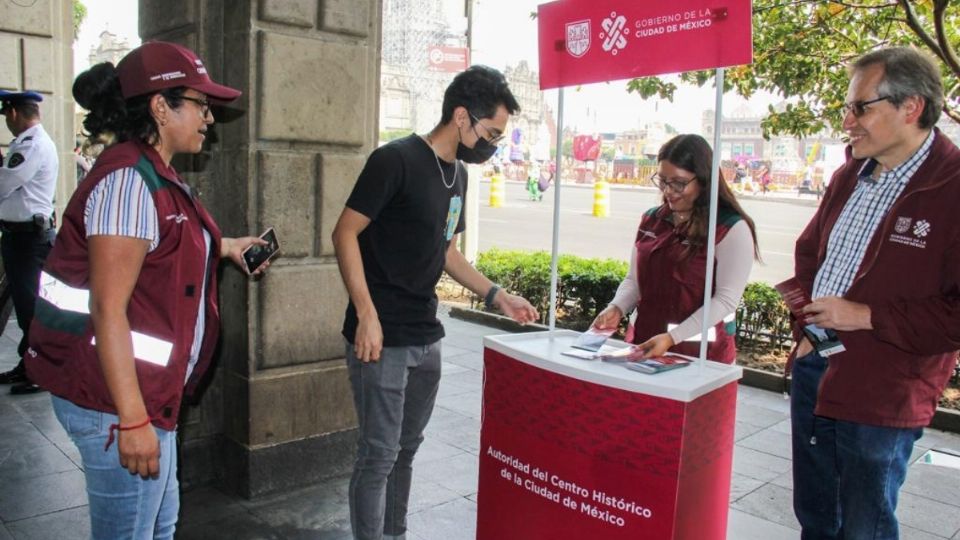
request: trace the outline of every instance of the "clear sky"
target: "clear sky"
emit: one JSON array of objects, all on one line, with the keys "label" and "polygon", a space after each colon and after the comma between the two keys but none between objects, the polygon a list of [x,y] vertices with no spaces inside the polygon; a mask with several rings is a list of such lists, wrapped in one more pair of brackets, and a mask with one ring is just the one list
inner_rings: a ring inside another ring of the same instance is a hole
[{"label": "clear sky", "polygon": [[[651,99],[645,101],[625,90],[625,80],[572,88],[565,91],[564,124],[585,132],[602,131],[620,131],[642,127],[648,123],[659,122],[672,125],[681,132],[700,132],[702,110],[714,108],[715,94],[712,85],[701,88],[680,86],[673,103]],[[543,0],[475,0],[473,61],[502,69],[525,60],[536,70],[538,61],[537,44],[537,21],[529,16]],[[99,34],[105,29],[129,39],[132,45],[138,45],[137,0],[84,0],[88,12],[74,49],[74,64],[76,74],[86,69],[90,47],[99,42]],[[452,27],[463,29],[466,21],[462,18],[463,0],[443,0]],[[729,93],[724,99],[724,111],[728,114],[746,102],[738,96]],[[774,97],[766,95],[751,100],[750,107],[759,114]],[[555,110],[557,101],[556,91],[547,91],[546,100]]]}]

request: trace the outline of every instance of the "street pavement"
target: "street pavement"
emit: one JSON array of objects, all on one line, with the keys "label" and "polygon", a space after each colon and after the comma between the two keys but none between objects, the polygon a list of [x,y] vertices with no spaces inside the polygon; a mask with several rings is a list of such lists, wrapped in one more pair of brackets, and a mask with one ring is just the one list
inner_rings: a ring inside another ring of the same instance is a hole
[{"label": "street pavement", "polygon": [[[448,333],[443,342],[443,377],[435,411],[416,461],[409,517],[408,540],[471,540],[475,538],[479,440],[482,386],[482,336],[504,332],[440,315]],[[53,415],[48,394],[12,396],[0,386],[0,539],[82,540],[89,537],[88,512],[79,455]],[[738,392],[736,430],[728,531],[729,540],[798,540],[799,528],[791,510],[792,492],[788,404],[781,395],[741,385]],[[347,499],[348,477],[339,477],[296,490],[248,501],[207,486],[183,494],[178,540],[326,539],[337,540],[350,538]],[[918,442],[900,499],[901,539],[906,540],[960,540],[960,469],[923,463],[930,448],[960,453],[960,436],[928,429]],[[0,340],[0,371],[14,366],[19,332],[12,320]]]},{"label": "street pavement", "polygon": [[[660,193],[652,187],[612,186],[610,196],[610,216],[603,218],[593,217],[593,185],[565,185],[561,189],[560,252],[585,257],[611,258],[626,261],[631,252],[640,218],[645,211],[660,203]],[[817,201],[813,195],[798,196],[795,191],[741,197],[740,201],[745,210],[755,220],[763,263],[755,262],[749,280],[775,284],[792,276],[794,243],[815,212]],[[551,250],[554,188],[548,190],[541,201],[529,201],[524,183],[507,181],[504,205],[496,209],[489,206],[489,181],[480,181],[478,244],[481,252],[494,247],[512,250]]]}]

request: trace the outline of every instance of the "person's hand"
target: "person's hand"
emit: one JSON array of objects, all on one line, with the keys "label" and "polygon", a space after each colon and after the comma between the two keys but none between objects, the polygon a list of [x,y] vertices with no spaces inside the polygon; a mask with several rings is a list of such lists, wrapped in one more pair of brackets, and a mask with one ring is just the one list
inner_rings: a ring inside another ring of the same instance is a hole
[{"label": "person's hand", "polygon": [[669,333],[662,333],[652,337],[643,343],[636,345],[637,349],[642,349],[644,352],[640,358],[644,359],[663,356],[668,350],[675,345],[673,338]]},{"label": "person's hand", "polygon": [[[251,246],[256,245],[268,245],[268,242],[258,237],[252,236],[244,236],[246,237],[232,238],[223,237],[221,243],[221,257],[229,259],[246,273],[246,265],[243,259],[242,255],[245,250]],[[266,261],[259,267],[253,271],[251,275],[258,275],[263,273],[270,265],[270,261]]]},{"label": "person's hand", "polygon": [[149,423],[136,429],[118,431],[117,441],[120,465],[132,474],[138,474],[142,479],[157,478],[159,474],[159,466],[160,448],[158,439],[153,425]]},{"label": "person's hand", "polygon": [[871,311],[869,305],[849,301],[839,297],[832,296],[817,299],[804,307],[803,311],[806,316],[804,323],[809,324],[815,324],[820,327],[843,331],[872,330]]},{"label": "person's hand", "polygon": [[594,320],[591,326],[600,330],[605,330],[616,329],[619,325],[624,315],[618,306],[610,305],[599,313]]},{"label": "person's hand", "polygon": [[798,344],[796,350],[796,354],[795,358],[799,358],[807,355],[813,350],[813,346],[809,340],[805,337],[803,337]]},{"label": "person's hand", "polygon": [[524,298],[519,296],[510,294],[501,289],[496,295],[493,302],[504,314],[520,324],[525,324],[535,322],[539,317],[537,310]]},{"label": "person's hand", "polygon": [[354,353],[357,358],[363,362],[375,362],[379,361],[382,350],[383,342],[383,331],[377,315],[374,313],[370,315],[358,316],[358,324],[354,340]]}]

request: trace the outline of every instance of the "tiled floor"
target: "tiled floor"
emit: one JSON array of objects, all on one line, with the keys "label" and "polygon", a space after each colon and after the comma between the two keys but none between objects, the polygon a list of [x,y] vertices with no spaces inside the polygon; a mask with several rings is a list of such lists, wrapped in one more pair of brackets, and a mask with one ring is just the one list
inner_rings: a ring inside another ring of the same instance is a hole
[{"label": "tiled floor", "polygon": [[[502,331],[443,317],[448,336],[444,341],[444,375],[435,412],[416,462],[407,538],[414,540],[473,540],[475,531],[482,366],[482,336]],[[89,537],[84,486],[77,453],[52,415],[48,395],[10,396],[0,387],[0,539],[80,539]],[[798,526],[791,510],[792,492],[788,404],[780,395],[748,387],[739,388],[737,422],[728,537],[732,540],[774,540],[799,538]],[[348,480],[343,478],[299,490],[250,501],[227,495],[211,487],[184,493],[178,535],[182,539],[346,539],[350,537],[346,496]],[[916,462],[912,465],[901,495],[899,512],[904,540],[960,539],[960,470]],[[960,452],[959,435],[928,430],[916,447],[915,459],[932,447]],[[0,371],[14,366],[17,329],[11,322],[0,342]]]}]

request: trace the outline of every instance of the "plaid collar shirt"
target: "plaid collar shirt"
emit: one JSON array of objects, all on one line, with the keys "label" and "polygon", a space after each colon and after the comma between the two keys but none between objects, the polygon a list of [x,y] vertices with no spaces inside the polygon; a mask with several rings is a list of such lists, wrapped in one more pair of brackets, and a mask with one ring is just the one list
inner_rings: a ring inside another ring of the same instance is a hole
[{"label": "plaid collar shirt", "polygon": [[933,130],[917,151],[902,164],[873,178],[874,170],[880,164],[871,157],[859,171],[857,185],[840,214],[829,236],[825,258],[817,273],[814,283],[812,299],[830,296],[843,297],[851,285],[862,262],[869,244],[879,225],[910,180],[930,153],[935,134]]}]

